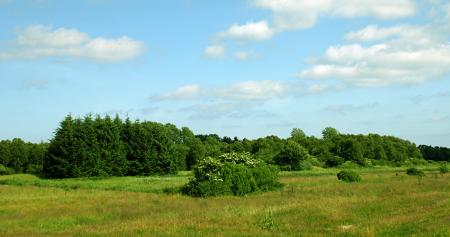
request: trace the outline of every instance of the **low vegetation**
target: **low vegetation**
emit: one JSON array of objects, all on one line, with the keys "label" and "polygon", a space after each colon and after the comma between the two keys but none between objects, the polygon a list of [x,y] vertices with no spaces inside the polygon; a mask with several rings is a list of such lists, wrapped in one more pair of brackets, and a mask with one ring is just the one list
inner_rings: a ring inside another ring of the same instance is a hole
[{"label": "low vegetation", "polygon": [[226,196],[207,198],[194,198],[176,193],[168,193],[164,191],[185,185],[192,176],[189,172],[169,176],[42,179],[32,175],[14,175],[0,176],[0,231],[0,236],[202,236],[402,236],[450,236],[450,226],[448,219],[450,188],[450,174],[439,175],[438,166],[419,168],[427,173],[419,186],[415,177],[406,175],[404,167],[392,168],[385,167],[361,168],[354,170],[362,176],[361,182],[344,184],[335,178],[340,169],[316,169],[305,171],[280,172],[278,181],[284,184],[282,188],[262,193],[251,194],[244,197]]},{"label": "low vegetation", "polygon": [[439,170],[441,174],[444,174],[449,173],[450,170],[447,164],[446,163],[443,163],[439,166]]},{"label": "low vegetation", "polygon": [[340,171],[337,175],[338,180],[341,180],[347,182],[359,182],[361,181],[361,177],[357,172],[350,170],[342,170],[344,171]]},{"label": "low vegetation", "polygon": [[406,171],[406,174],[412,176],[423,176],[426,174],[423,171],[417,168],[414,167],[410,167],[412,168],[408,168]]}]

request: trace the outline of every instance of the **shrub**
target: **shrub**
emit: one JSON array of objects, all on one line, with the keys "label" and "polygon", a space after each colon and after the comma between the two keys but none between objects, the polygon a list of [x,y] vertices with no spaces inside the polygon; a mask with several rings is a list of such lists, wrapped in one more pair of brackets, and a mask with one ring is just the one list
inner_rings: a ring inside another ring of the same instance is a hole
[{"label": "shrub", "polygon": [[5,165],[0,164],[0,175],[8,175],[13,173],[11,169],[7,167],[3,166]]},{"label": "shrub", "polygon": [[337,175],[338,180],[341,180],[347,182],[357,182],[361,181],[361,176],[357,173],[353,171],[347,170],[342,170],[344,171],[340,171]]},{"label": "shrub", "polygon": [[216,159],[209,157],[200,161],[194,169],[194,177],[182,188],[182,192],[187,195],[199,197],[205,197],[231,194],[240,196],[249,193],[257,191],[267,191],[279,186],[277,179],[277,170],[273,167],[252,158],[249,153],[227,153]]},{"label": "shrub", "polygon": [[358,164],[353,161],[345,161],[345,162],[338,166],[338,168],[347,169],[355,169],[361,167]]},{"label": "shrub", "polygon": [[444,163],[442,163],[439,167],[439,172],[442,174],[448,173],[449,171],[449,170],[448,166]]},{"label": "shrub", "polygon": [[412,168],[409,168],[406,170],[406,174],[412,176],[423,176],[425,175],[423,171],[418,169],[414,167],[410,167]]}]

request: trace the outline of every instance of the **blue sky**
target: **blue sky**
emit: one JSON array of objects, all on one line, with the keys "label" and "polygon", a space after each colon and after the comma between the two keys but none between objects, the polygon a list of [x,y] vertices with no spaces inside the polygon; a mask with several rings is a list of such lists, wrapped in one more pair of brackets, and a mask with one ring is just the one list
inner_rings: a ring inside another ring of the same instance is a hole
[{"label": "blue sky", "polygon": [[0,139],[19,137],[34,142],[50,140],[61,119],[68,114],[83,116],[89,113],[127,115],[134,119],[149,120],[189,127],[196,133],[216,133],[220,135],[252,138],[274,134],[283,137],[288,136],[292,128],[297,127],[312,135],[319,136],[324,127],[333,126],[343,133],[377,133],[398,136],[422,144],[450,146],[450,2],[437,0],[361,0],[261,0],[223,1],[191,0],[135,1],[94,0],[72,1],[40,0],[0,0]]}]

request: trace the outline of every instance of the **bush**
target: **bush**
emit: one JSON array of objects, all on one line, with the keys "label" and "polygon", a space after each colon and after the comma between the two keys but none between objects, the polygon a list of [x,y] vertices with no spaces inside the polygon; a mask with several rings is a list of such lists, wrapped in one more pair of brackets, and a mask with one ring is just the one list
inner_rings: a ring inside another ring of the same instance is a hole
[{"label": "bush", "polygon": [[267,191],[279,186],[277,179],[277,170],[273,167],[252,158],[249,153],[227,153],[216,159],[209,157],[200,161],[194,169],[194,176],[182,189],[182,193],[192,196],[203,197],[223,195],[227,195],[231,194],[240,196],[249,193],[257,191]]},{"label": "bush", "polygon": [[410,167],[412,168],[409,168],[406,170],[406,174],[412,176],[423,176],[425,175],[423,171],[418,169],[414,167]]},{"label": "bush", "polygon": [[445,174],[449,172],[449,170],[448,166],[444,163],[439,166],[439,171],[441,174]]},{"label": "bush", "polygon": [[347,182],[357,182],[361,181],[361,176],[357,173],[353,171],[347,170],[342,170],[344,171],[340,171],[337,175],[338,180],[341,180]]},{"label": "bush", "polygon": [[8,175],[13,173],[13,172],[10,168],[3,166],[5,165],[0,164],[0,175]]},{"label": "bush", "polygon": [[355,169],[361,167],[358,164],[353,161],[345,161],[344,163],[338,166],[338,168],[347,169]]}]

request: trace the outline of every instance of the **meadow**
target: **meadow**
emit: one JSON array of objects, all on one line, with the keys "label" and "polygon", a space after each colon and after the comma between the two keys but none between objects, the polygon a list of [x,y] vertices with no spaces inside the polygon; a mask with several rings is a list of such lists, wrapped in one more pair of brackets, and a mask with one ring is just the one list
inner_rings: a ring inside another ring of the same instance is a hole
[{"label": "meadow", "polygon": [[362,175],[362,181],[358,183],[345,183],[337,180],[336,175],[339,169],[318,169],[310,171],[281,172],[279,181],[285,185],[281,189],[264,193],[257,193],[241,197],[227,196],[208,198],[193,198],[174,192],[191,178],[190,172],[181,172],[177,175],[167,176],[97,178],[81,178],[48,180],[25,174],[0,176],[0,236],[443,236],[450,236],[450,174],[439,174],[435,168],[425,168],[426,176],[421,179],[406,175],[403,168],[370,168],[357,170]]}]

